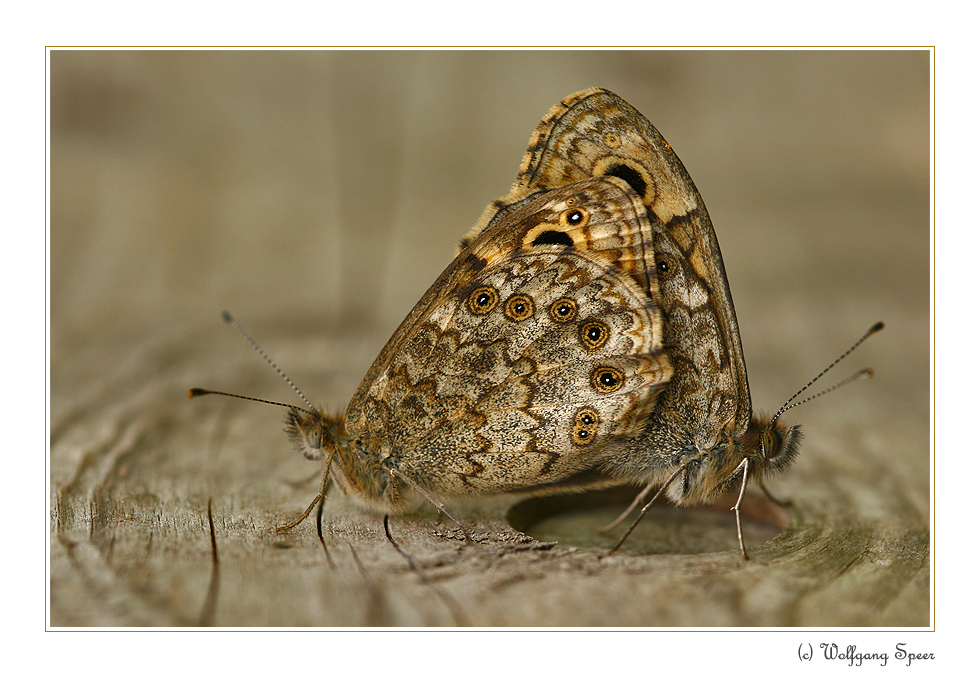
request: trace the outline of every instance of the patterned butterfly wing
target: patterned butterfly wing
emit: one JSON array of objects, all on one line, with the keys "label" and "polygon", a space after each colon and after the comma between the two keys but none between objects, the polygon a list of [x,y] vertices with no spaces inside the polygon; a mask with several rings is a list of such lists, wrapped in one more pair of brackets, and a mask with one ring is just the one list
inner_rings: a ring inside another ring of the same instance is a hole
[{"label": "patterned butterfly wing", "polygon": [[435,498],[510,491],[537,492],[563,488],[563,480],[608,460],[623,441],[642,430],[672,369],[662,347],[661,322],[651,231],[643,204],[627,183],[613,177],[575,182],[525,203],[479,233],[448,267],[398,329],[368,373],[347,409],[346,428],[352,439],[349,452],[340,454],[344,484],[388,509],[397,508],[398,487],[391,488],[377,469],[393,468]]},{"label": "patterned butterfly wing", "polygon": [[511,193],[490,204],[466,240],[504,220],[506,215],[541,192],[591,176],[617,176],[628,182],[640,196],[653,226],[660,292],[665,310],[665,345],[674,368],[673,378],[660,398],[651,433],[656,439],[639,440],[633,453],[622,458],[615,472],[634,477],[648,477],[652,468],[675,464],[685,449],[712,449],[726,437],[743,435],[750,425],[752,408],[739,331],[721,253],[707,210],[689,174],[663,137],[644,116],[622,98],[606,90],[595,88],[571,95],[552,108],[535,130]]}]

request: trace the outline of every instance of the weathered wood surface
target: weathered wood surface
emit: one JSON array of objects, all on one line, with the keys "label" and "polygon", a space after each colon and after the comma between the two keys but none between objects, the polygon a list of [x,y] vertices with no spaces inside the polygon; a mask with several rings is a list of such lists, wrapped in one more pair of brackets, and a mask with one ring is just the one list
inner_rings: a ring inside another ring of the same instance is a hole
[{"label": "weathered wood surface", "polygon": [[[598,54],[58,53],[52,55],[50,618],[51,626],[927,626],[930,622],[928,56],[924,53],[602,53]],[[220,398],[186,400],[187,387],[201,386],[294,401],[286,386],[218,319],[220,310],[231,310],[313,400],[341,409],[391,331],[451,257],[453,245],[491,199],[505,193],[535,122],[560,97],[590,85],[608,86],[642,110],[672,143],[702,191],[718,232],[738,310],[756,407],[773,410],[878,319],[887,326],[836,375],[871,365],[877,375],[788,414],[807,434],[800,460],[770,488],[795,502],[784,514],[762,499],[748,534],[751,562],[740,560],[728,506],[696,510],[656,509],[617,556],[601,557],[611,540],[594,534],[623,505],[619,496],[548,501],[491,500],[453,508],[477,537],[470,547],[432,511],[391,520],[391,533],[409,559],[385,540],[381,519],[334,495],[323,513],[324,550],[311,520],[286,535],[274,530],[302,510],[316,491],[315,468],[291,450],[273,408]],[[212,502],[218,567],[213,566],[207,511]]]}]

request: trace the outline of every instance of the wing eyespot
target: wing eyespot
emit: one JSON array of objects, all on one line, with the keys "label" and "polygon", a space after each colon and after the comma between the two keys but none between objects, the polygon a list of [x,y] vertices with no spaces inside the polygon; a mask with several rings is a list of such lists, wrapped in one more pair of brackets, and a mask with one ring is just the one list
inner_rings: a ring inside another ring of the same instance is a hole
[{"label": "wing eyespot", "polygon": [[605,323],[598,320],[593,319],[584,323],[580,326],[578,335],[581,343],[586,350],[590,352],[594,352],[602,348],[609,340],[611,333],[609,326]]},{"label": "wing eyespot", "polygon": [[534,315],[535,306],[532,298],[525,294],[513,294],[504,304],[504,314],[507,319],[516,322],[522,321]]},{"label": "wing eyespot", "polygon": [[560,225],[565,228],[582,228],[589,222],[589,212],[578,207],[574,207],[563,211],[559,218]]},{"label": "wing eyespot", "polygon": [[577,410],[573,416],[571,437],[572,443],[576,446],[586,446],[590,444],[595,440],[601,420],[597,410],[591,406],[584,406]]},{"label": "wing eyespot", "polygon": [[472,314],[480,316],[488,314],[498,305],[500,300],[499,293],[494,287],[487,285],[482,285],[473,290],[469,295],[467,299],[467,307]]},{"label": "wing eyespot", "polygon": [[622,388],[625,382],[625,376],[622,371],[616,368],[608,366],[599,366],[594,369],[591,375],[591,384],[593,389],[600,394],[610,394],[615,392]]},{"label": "wing eyespot", "polygon": [[561,323],[567,323],[575,320],[578,314],[578,307],[577,303],[574,299],[563,297],[553,302],[549,308],[549,315],[554,322]]}]

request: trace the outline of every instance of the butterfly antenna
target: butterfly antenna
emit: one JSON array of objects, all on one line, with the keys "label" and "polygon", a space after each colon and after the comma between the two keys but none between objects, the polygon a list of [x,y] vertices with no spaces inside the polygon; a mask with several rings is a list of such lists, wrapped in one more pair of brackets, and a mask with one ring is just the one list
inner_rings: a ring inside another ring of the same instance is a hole
[{"label": "butterfly antenna", "polygon": [[786,402],[775,414],[770,424],[774,423],[781,415],[790,409],[803,404],[835,390],[853,381],[872,377],[874,372],[870,369],[864,369],[825,390],[794,403],[796,399],[819,379],[840,362],[871,336],[884,328],[883,322],[878,322],[869,329],[866,333],[838,358],[792,396]]},{"label": "butterfly antenna", "polygon": [[[265,359],[270,366],[281,376],[306,404],[312,410],[316,408],[313,405],[291,380],[260,347],[242,328],[230,315],[227,311],[222,312],[222,320],[235,329],[240,336],[261,356]],[[256,400],[273,404],[281,404],[276,402],[271,402],[264,400]],[[256,399],[254,398],[242,397],[245,399]],[[200,394],[207,394],[215,391],[208,391],[209,392]],[[194,396],[193,390],[189,396]]]},{"label": "butterfly antenna", "polygon": [[303,412],[315,417],[315,413],[290,404],[258,398],[246,396],[230,393],[200,388],[191,388],[188,392],[188,397],[191,398],[212,394],[220,395],[274,405],[284,407]]}]

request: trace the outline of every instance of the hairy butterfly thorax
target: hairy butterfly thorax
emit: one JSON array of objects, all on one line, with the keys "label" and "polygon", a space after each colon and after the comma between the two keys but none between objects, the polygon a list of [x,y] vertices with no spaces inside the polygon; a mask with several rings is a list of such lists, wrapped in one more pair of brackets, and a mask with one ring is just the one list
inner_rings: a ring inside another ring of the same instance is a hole
[{"label": "hairy butterfly thorax", "polygon": [[390,473],[385,472],[380,458],[370,458],[358,440],[351,437],[346,430],[343,417],[326,415],[322,410],[315,408],[311,411],[291,409],[285,419],[285,432],[296,448],[308,459],[323,462],[325,466],[325,476],[338,485],[343,493],[357,497],[364,505],[387,512],[399,513],[415,504],[408,504],[391,490]]}]

